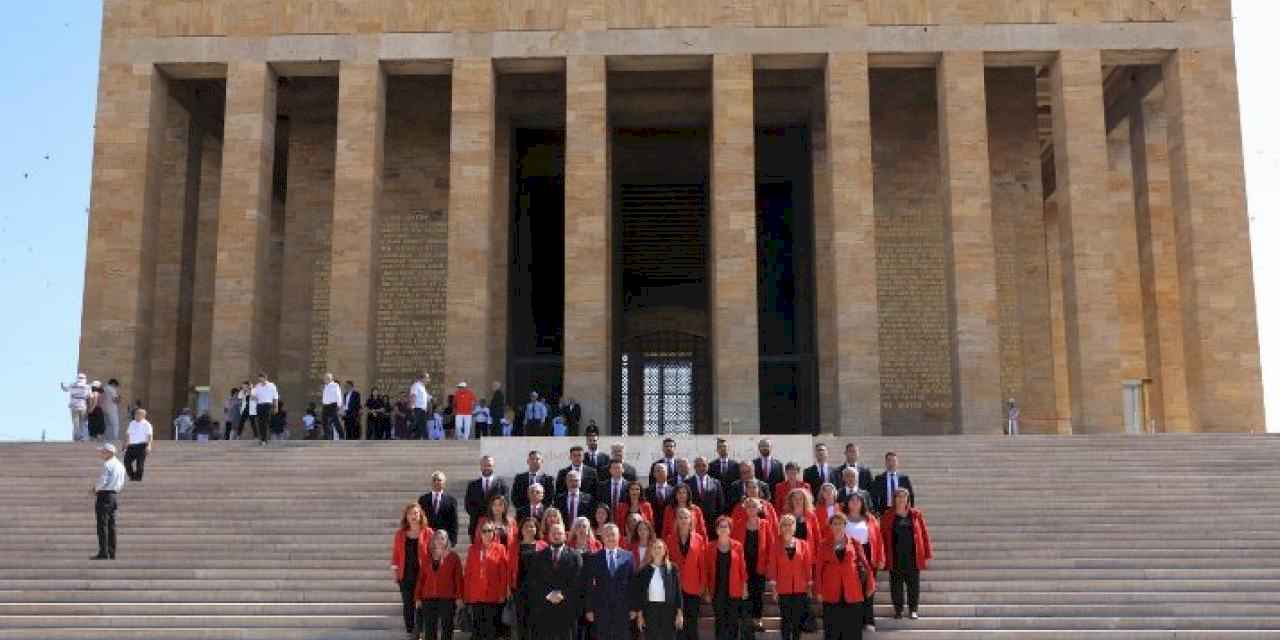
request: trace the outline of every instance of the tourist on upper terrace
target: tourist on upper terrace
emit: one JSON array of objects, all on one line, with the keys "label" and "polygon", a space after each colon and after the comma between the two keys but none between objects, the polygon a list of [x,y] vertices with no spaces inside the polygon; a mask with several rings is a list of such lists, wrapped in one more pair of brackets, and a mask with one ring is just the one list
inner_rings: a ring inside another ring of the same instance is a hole
[{"label": "tourist on upper terrace", "polygon": [[399,587],[402,601],[402,615],[407,634],[414,638],[418,628],[416,595],[420,570],[426,559],[432,532],[426,521],[425,515],[417,503],[410,503],[403,507],[399,525],[393,537],[390,566],[394,578]]},{"label": "tourist on upper terrace", "polygon": [[474,393],[467,385],[467,381],[461,381],[457,385],[453,400],[454,412],[455,436],[458,440],[470,440],[472,435],[473,421],[476,397]]},{"label": "tourist on upper terrace", "polygon": [[927,568],[928,561],[933,557],[930,539],[925,520],[921,511],[911,506],[909,489],[899,488],[893,494],[891,508],[881,518],[881,531],[886,565],[890,572],[892,597],[896,618],[902,618],[904,605],[909,606],[910,619],[918,619],[920,592],[920,573]]},{"label": "tourist on upper terrace", "polygon": [[421,372],[416,377],[409,390],[409,408],[412,414],[411,427],[411,437],[415,438],[428,439],[427,428],[428,412],[431,406],[432,398],[425,386],[430,379],[429,373]]},{"label": "tourist on upper terrace", "polygon": [[118,495],[124,485],[127,473],[125,468],[116,457],[116,447],[108,442],[97,447],[98,456],[103,462],[102,470],[91,493],[95,496],[95,512],[98,547],[98,553],[90,559],[96,560],[115,559],[117,538],[115,516],[118,506]]},{"label": "tourist on upper terrace", "polygon": [[1015,398],[1009,398],[1007,408],[1007,434],[1011,436],[1016,436],[1019,432],[1021,410],[1016,403]]},{"label": "tourist on upper terrace", "polygon": [[457,544],[458,526],[458,520],[456,499],[446,492],[446,474],[441,471],[435,471],[431,476],[431,491],[420,495],[417,502],[424,512],[432,529],[445,531],[448,535],[451,544]]},{"label": "tourist on upper terrace", "polygon": [[385,396],[378,394],[378,388],[375,386],[370,388],[369,397],[365,400],[366,418],[366,438],[372,440],[382,440],[388,438],[389,430],[389,408],[386,404]]},{"label": "tourist on upper terrace", "polygon": [[523,414],[524,418],[524,431],[522,435],[531,436],[545,436],[549,434],[545,429],[548,412],[547,406],[536,391],[531,391],[530,400],[525,406]]},{"label": "tourist on upper terrace", "polygon": [[492,427],[492,416],[489,409],[487,401],[483,399],[476,400],[476,406],[474,416],[475,428],[480,438],[493,436]]},{"label": "tourist on upper terrace", "polygon": [[568,428],[568,435],[571,437],[577,437],[581,426],[582,414],[581,405],[573,398],[562,399],[560,411],[560,415],[564,417]]},{"label": "tourist on upper terrace", "polygon": [[266,446],[269,435],[272,415],[278,407],[280,398],[276,385],[269,381],[265,372],[259,372],[258,377],[258,383],[253,387],[252,395],[256,403],[256,416],[255,427],[261,446]]},{"label": "tourist on upper terrace", "polygon": [[333,440],[340,429],[339,417],[340,409],[343,400],[340,386],[336,381],[332,373],[325,373],[324,378],[324,384],[322,388],[321,411],[322,437],[326,440]]},{"label": "tourist on upper terrace", "polygon": [[239,422],[243,407],[243,399],[239,393],[240,389],[238,387],[231,390],[224,405],[224,440],[231,440],[234,428]]},{"label": "tourist on upper terrace", "polygon": [[106,430],[106,420],[104,410],[102,406],[104,393],[101,382],[94,380],[90,386],[91,391],[87,405],[87,414],[86,418],[88,439],[101,442]]},{"label": "tourist on upper terrace", "polygon": [[91,388],[88,382],[86,374],[79,373],[74,383],[60,385],[62,390],[68,394],[68,405],[70,412],[72,428],[72,440],[77,441],[85,440],[87,436],[87,421],[88,403],[91,392]]},{"label": "tourist on upper terrace", "polygon": [[103,440],[110,442],[118,440],[120,432],[120,404],[119,381],[112,377],[104,388],[101,404],[106,420],[106,430]]},{"label": "tourist on upper terrace", "polygon": [[147,413],[144,409],[137,409],[134,413],[134,417],[128,426],[126,432],[126,448],[124,456],[124,464],[130,480],[140,483],[143,479],[145,463],[147,456],[151,451],[154,438],[154,431],[150,422],[146,419]]},{"label": "tourist on upper terrace", "polygon": [[499,421],[506,416],[509,408],[506,398],[505,393],[502,388],[502,383],[495,380],[492,384],[492,391],[489,398],[488,407],[495,421]]},{"label": "tourist on upper terrace", "polygon": [[885,454],[885,472],[877,476],[874,481],[871,493],[871,498],[878,513],[883,513],[892,507],[891,500],[898,488],[907,489],[910,506],[915,507],[916,493],[908,475],[899,471],[899,460],[897,454],[891,451]]},{"label": "tourist on upper terrace", "polygon": [[362,412],[361,395],[352,380],[347,380],[343,408],[343,438],[354,440],[361,438],[360,417]]}]

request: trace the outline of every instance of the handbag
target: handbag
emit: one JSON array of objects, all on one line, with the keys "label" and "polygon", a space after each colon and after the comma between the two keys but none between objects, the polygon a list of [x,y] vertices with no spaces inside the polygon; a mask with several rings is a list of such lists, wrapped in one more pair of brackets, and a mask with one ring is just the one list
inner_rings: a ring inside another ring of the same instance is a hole
[{"label": "handbag", "polygon": [[455,618],[455,628],[464,633],[470,634],[475,632],[475,627],[473,613],[469,604],[458,608]]}]

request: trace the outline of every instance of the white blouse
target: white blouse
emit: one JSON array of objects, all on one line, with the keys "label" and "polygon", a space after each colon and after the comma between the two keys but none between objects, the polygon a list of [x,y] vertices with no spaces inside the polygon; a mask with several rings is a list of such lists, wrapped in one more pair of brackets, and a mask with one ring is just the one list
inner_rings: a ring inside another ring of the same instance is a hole
[{"label": "white blouse", "polygon": [[655,566],[648,588],[648,593],[647,598],[649,602],[666,602],[665,588],[661,570]]},{"label": "white blouse", "polygon": [[860,544],[867,544],[869,537],[869,533],[866,521],[860,522],[848,522],[846,525],[846,535],[851,539],[855,540]]}]

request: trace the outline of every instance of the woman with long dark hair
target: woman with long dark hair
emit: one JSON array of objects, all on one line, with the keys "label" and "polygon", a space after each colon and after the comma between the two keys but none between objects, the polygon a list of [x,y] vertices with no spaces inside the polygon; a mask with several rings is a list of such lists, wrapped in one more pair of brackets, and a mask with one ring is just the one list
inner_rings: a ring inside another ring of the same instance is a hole
[{"label": "woman with long dark hair", "polygon": [[693,522],[694,531],[700,534],[705,540],[707,533],[704,511],[693,501],[691,487],[687,484],[681,483],[676,486],[672,495],[671,503],[665,507],[662,536],[667,537],[675,528],[676,513],[681,507],[690,511]]},{"label": "woman with long dark hair", "polygon": [[[904,605],[909,605],[909,615],[912,620],[919,619],[920,573],[927,568],[927,563],[933,557],[931,544],[924,516],[920,510],[910,506],[910,492],[904,488],[898,488],[892,496],[892,508],[882,516],[881,529],[886,564],[890,572],[892,598],[896,618],[902,618]],[[903,593],[905,587],[906,599]]]},{"label": "woman with long dark hair", "polygon": [[683,597],[678,568],[671,562],[666,545],[662,540],[654,540],[653,544],[648,547],[645,560],[637,575],[632,581],[632,609],[636,614],[636,624],[645,640],[675,640],[676,632],[684,627],[682,604]]},{"label": "woman with long dark hair", "polygon": [[422,565],[427,557],[428,545],[432,535],[432,531],[427,522],[426,515],[415,501],[403,507],[399,526],[393,536],[390,567],[395,580],[399,586],[402,600],[402,612],[406,633],[413,634],[417,631],[417,610],[415,604],[415,593]]},{"label": "woman with long dark hair", "polygon": [[643,486],[637,481],[631,481],[626,488],[626,495],[615,508],[613,515],[615,523],[621,525],[627,522],[628,516],[634,513],[639,515],[651,525],[654,521],[654,514],[653,509],[649,502],[645,500]]},{"label": "woman with long dark hair", "polygon": [[477,528],[486,523],[491,523],[495,525],[495,541],[503,545],[507,545],[517,537],[517,527],[514,514],[506,497],[500,494],[490,497],[485,513],[477,520]]},{"label": "woman with long dark hair", "polygon": [[520,534],[509,547],[509,556],[513,561],[513,596],[516,619],[515,633],[518,640],[531,640],[530,610],[532,605],[529,592],[529,568],[536,553],[545,548],[547,544],[542,539],[540,524],[537,518],[528,517],[519,524]]}]

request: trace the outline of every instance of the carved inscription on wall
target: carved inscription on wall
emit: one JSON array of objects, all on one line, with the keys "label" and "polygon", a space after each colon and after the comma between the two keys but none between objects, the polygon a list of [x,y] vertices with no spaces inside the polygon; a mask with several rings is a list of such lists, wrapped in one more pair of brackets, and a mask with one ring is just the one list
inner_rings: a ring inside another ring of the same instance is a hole
[{"label": "carved inscription on wall", "polygon": [[940,195],[940,169],[934,77],[933,70],[877,70],[872,73],[872,126],[875,191],[882,420],[886,434],[951,432],[953,399],[952,340],[948,302],[948,273],[945,220]]},{"label": "carved inscription on wall", "polygon": [[[432,376],[431,393],[440,400],[444,365],[449,220],[447,215],[450,105],[448,77],[391,77],[388,82],[384,181],[376,243],[378,269],[376,298],[375,381],[380,392],[395,398],[406,392],[416,373],[424,370]],[[488,233],[486,228],[476,228],[474,233]]]}]

